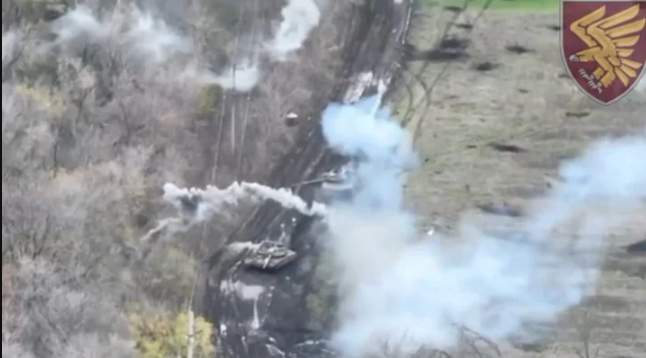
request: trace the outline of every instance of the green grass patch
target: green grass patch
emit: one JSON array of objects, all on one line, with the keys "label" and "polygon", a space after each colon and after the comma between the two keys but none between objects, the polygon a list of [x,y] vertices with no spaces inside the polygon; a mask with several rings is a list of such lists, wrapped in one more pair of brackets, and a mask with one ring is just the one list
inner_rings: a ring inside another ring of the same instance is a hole
[{"label": "green grass patch", "polygon": [[[538,10],[557,11],[559,8],[559,0],[492,0],[489,5],[489,9],[494,10]],[[464,0],[424,0],[432,5],[462,7],[468,2],[468,8],[475,10],[482,8],[487,2],[487,0],[474,0],[470,1]]]}]

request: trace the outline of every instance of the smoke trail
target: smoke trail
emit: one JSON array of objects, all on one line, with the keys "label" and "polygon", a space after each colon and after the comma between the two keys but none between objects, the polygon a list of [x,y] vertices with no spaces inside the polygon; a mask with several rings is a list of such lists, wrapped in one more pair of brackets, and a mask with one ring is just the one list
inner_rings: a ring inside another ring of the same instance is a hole
[{"label": "smoke trail", "polygon": [[225,189],[220,189],[214,186],[208,186],[204,189],[190,188],[180,188],[171,183],[166,183],[163,188],[164,190],[163,199],[174,206],[178,212],[178,216],[161,220],[157,226],[151,230],[143,237],[142,241],[158,240],[160,237],[187,230],[196,224],[206,221],[219,211],[225,209],[227,205],[236,205],[241,199],[254,203],[262,201],[271,200],[281,204],[284,208],[296,210],[305,215],[314,216],[324,216],[327,212],[325,205],[314,201],[311,206],[298,196],[294,194],[288,189],[282,188],[276,189],[256,183],[240,182],[235,182]]},{"label": "smoke trail", "polygon": [[164,199],[174,205],[179,209],[185,205],[177,205],[185,198],[190,197],[198,203],[195,217],[199,222],[211,216],[207,213],[219,211],[225,204],[235,204],[241,199],[245,199],[253,202],[257,202],[267,200],[271,200],[281,204],[284,208],[296,210],[305,215],[324,215],[326,211],[324,205],[314,202],[311,207],[302,199],[298,196],[292,193],[291,190],[284,188],[275,189],[258,183],[240,182],[235,182],[225,189],[220,189],[214,186],[209,186],[205,189],[187,188],[179,188],[170,183],[164,184]]},{"label": "smoke trail", "polygon": [[282,9],[281,13],[283,20],[280,24],[275,34],[274,38],[265,45],[266,49],[274,60],[279,61],[284,61],[289,54],[301,48],[310,33],[319,23],[321,15],[320,10],[314,0],[288,0],[287,5]]},{"label": "smoke trail", "polygon": [[[458,343],[459,326],[465,326],[495,340],[522,333],[527,324],[550,322],[559,314],[594,293],[594,282],[599,273],[603,250],[603,234],[611,225],[619,223],[616,213],[637,208],[646,196],[646,166],[642,165],[646,154],[646,138],[640,137],[601,140],[579,158],[565,163],[561,166],[562,185],[540,203],[524,224],[521,236],[513,237],[483,233],[468,223],[463,223],[461,235],[454,240],[424,239],[416,231],[412,215],[401,209],[402,179],[397,176],[400,166],[409,161],[411,150],[409,142],[401,129],[382,111],[371,117],[375,97],[349,106],[331,105],[325,113],[323,130],[331,146],[349,155],[363,155],[367,160],[359,174],[360,187],[354,200],[350,203],[332,205],[327,219],[329,230],[328,243],[341,277],[342,306],[340,313],[341,327],[334,337],[335,345],[348,357],[360,357],[387,340],[400,344],[403,353],[411,353],[426,345],[448,349]],[[575,219],[581,219],[576,231],[578,240],[556,234],[556,230]]]}]

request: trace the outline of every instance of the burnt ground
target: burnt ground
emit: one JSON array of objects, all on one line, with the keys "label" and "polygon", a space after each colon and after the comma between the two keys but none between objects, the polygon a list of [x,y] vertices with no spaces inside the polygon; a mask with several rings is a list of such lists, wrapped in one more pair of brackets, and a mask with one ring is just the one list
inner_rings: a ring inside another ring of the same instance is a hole
[{"label": "burnt ground", "polygon": [[[407,189],[411,205],[420,216],[425,226],[433,226],[439,232],[455,232],[460,218],[470,217],[493,228],[508,228],[514,226],[532,201],[549,190],[549,177],[555,176],[559,161],[574,156],[597,137],[608,135],[618,135],[642,131],[646,122],[646,93],[634,91],[622,100],[609,107],[596,104],[579,91],[566,74],[560,58],[558,13],[536,12],[487,11],[480,16],[476,10],[459,16],[442,53],[423,51],[439,42],[444,26],[456,13],[436,7],[426,7],[421,10],[409,38],[415,48],[398,93],[392,101],[400,118],[415,136],[416,146],[424,159],[422,167],[413,174]],[[629,219],[630,224],[617,228],[606,237],[606,260],[597,295],[580,306],[564,313],[556,325],[541,328],[547,332],[545,341],[538,344],[501,343],[505,357],[577,357],[577,350],[583,349],[582,334],[589,333],[591,357],[598,350],[598,357],[643,357],[646,350],[646,257],[638,244],[646,238],[646,206]]]}]

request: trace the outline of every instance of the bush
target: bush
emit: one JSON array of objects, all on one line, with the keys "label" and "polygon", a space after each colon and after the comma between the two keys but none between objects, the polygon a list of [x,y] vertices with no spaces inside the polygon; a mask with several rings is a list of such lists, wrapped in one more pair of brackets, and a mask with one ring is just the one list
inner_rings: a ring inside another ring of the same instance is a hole
[{"label": "bush", "polygon": [[145,263],[141,269],[136,272],[138,284],[150,297],[155,297],[164,302],[166,306],[176,310],[186,306],[189,302],[192,290],[195,280],[196,267],[197,263],[192,257],[181,250],[174,247],[167,246],[163,246],[154,249],[146,259]]},{"label": "bush", "polygon": [[[131,329],[138,348],[141,353],[141,358],[156,358],[185,357],[188,346],[188,336],[187,331],[189,319],[188,315],[184,313],[180,313],[174,316],[149,317],[144,314],[133,314],[131,317]],[[201,317],[197,317],[194,321],[194,358],[204,358],[211,357],[214,351],[211,340],[213,332],[212,325]]]}]

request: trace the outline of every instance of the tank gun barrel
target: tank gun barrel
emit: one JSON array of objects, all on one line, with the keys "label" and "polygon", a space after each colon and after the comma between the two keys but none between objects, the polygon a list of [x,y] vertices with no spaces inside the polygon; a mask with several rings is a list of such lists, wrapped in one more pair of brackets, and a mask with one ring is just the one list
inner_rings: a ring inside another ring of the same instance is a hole
[{"label": "tank gun barrel", "polygon": [[306,185],[320,183],[325,181],[327,179],[323,178],[315,178],[317,179],[313,179],[299,182],[289,185],[288,187],[294,187],[302,185]]}]

